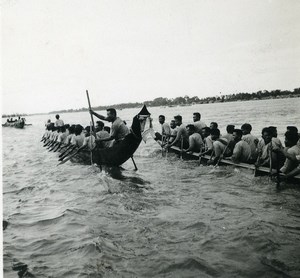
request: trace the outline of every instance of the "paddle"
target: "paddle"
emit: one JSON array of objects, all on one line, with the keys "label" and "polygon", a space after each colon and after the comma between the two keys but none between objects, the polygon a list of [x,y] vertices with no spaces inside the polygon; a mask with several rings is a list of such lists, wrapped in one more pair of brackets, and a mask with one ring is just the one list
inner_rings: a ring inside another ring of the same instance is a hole
[{"label": "paddle", "polygon": [[161,145],[162,151],[162,156],[164,156],[165,148],[164,150],[164,145],[166,141],[165,142],[166,136],[164,135],[162,135],[162,141]]},{"label": "paddle", "polygon": [[183,136],[181,136],[181,147],[180,158],[182,161],[183,157]]},{"label": "paddle", "polygon": [[59,161],[62,161],[63,160],[73,152],[76,148],[76,147],[77,146],[73,145],[70,151],[60,158],[59,157]]},{"label": "paddle", "polygon": [[255,178],[257,176],[257,172],[260,166],[260,164],[261,152],[258,156],[258,157],[255,164],[254,165],[255,167],[254,172],[254,176]]},{"label": "paddle", "polygon": [[75,153],[74,153],[64,160],[63,160],[58,164],[56,165],[58,166],[67,162],[68,161],[78,153],[81,152],[79,151],[83,149],[84,148],[79,148],[78,151],[77,149]]},{"label": "paddle", "polygon": [[272,169],[272,165],[273,167],[272,162],[272,141],[271,143],[269,151],[269,156],[270,162],[269,166],[270,164],[269,171],[270,178],[272,178],[272,171],[273,173]]},{"label": "paddle", "polygon": [[73,146],[71,143],[68,147],[67,145],[67,149],[60,154],[59,157],[60,158],[64,156],[66,152],[72,148]]},{"label": "paddle", "polygon": [[203,153],[202,150],[199,154],[199,161],[198,162],[200,167],[201,163],[201,162],[203,154],[201,153]]},{"label": "paddle", "polygon": [[222,154],[223,155],[219,155],[221,156],[219,157],[217,162],[215,166],[214,165],[215,168],[218,167],[219,163],[224,156],[227,149],[229,145],[230,144],[226,145],[226,146]]},{"label": "paddle", "polygon": [[[91,113],[92,108],[91,110],[91,105],[89,95],[88,90],[86,90],[87,100],[88,100],[89,110],[91,118],[91,120],[93,127],[94,131],[93,131],[95,139],[95,141],[97,137],[96,136],[95,126],[92,111]],[[92,151],[91,149],[90,153],[91,151],[91,164],[93,164]],[[100,164],[99,165],[100,170],[102,170],[102,168]],[[90,135],[91,137],[91,134]]]},{"label": "paddle", "polygon": [[277,155],[276,170],[276,189],[279,190],[280,188],[280,175],[279,160],[279,154],[277,150],[276,157]]}]

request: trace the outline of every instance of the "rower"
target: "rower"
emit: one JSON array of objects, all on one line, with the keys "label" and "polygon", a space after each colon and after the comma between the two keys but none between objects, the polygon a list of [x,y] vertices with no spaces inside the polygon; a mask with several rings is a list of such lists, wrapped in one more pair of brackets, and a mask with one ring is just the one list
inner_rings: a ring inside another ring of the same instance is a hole
[{"label": "rower", "polygon": [[56,117],[55,126],[58,127],[65,125],[63,124],[65,123],[61,120],[59,115],[58,114],[54,117]]},{"label": "rower", "polygon": [[201,114],[199,112],[195,112],[194,114],[193,112],[193,120],[195,128],[195,132],[199,133],[201,136],[202,130],[203,128],[207,126],[206,125],[202,120],[201,122]]},{"label": "rower", "polygon": [[297,160],[297,156],[298,158],[300,154],[300,147],[297,143],[299,139],[298,134],[293,131],[287,131],[285,134],[285,144],[286,148],[281,150],[281,151],[286,158],[285,162],[283,166],[283,167],[279,170],[285,174],[289,173],[299,166],[299,161]]},{"label": "rower", "polygon": [[170,143],[175,140],[175,139],[177,135],[177,128],[175,120],[171,120],[170,124],[170,128],[171,132],[169,141]]},{"label": "rower", "polygon": [[85,137],[82,145],[79,149],[81,149],[87,147],[88,147],[89,150],[93,150],[94,149],[96,145],[95,140],[95,138],[93,134],[90,134],[90,132],[91,128],[93,133],[94,129],[95,128],[88,126],[84,129],[84,133]]},{"label": "rower", "polygon": [[83,143],[85,137],[83,133],[82,134],[83,128],[80,124],[79,124],[75,126],[74,133],[76,135],[71,138],[71,144],[76,147],[80,147],[84,144]]},{"label": "rower", "polygon": [[190,124],[191,125],[187,125],[186,129],[189,136],[189,148],[182,151],[187,152],[200,152],[202,151],[203,143],[202,138],[200,134],[196,132],[196,129],[194,125]]},{"label": "rower", "polygon": [[221,137],[227,139],[228,142],[235,140],[233,138],[233,132],[235,128],[235,126],[231,124],[228,124],[226,128],[227,134],[226,134]]},{"label": "rower", "polygon": [[[96,131],[97,129],[98,131],[96,133],[96,139],[103,139],[108,138],[110,137],[109,133],[105,130],[104,129],[104,123],[101,121],[97,121]],[[99,142],[99,146],[103,148],[106,148],[111,146],[111,141],[101,141],[103,142]]]},{"label": "rower", "polygon": [[251,149],[249,145],[246,141],[242,140],[242,134],[243,136],[242,130],[238,129],[235,129],[233,132],[233,137],[235,142],[236,142],[235,146],[233,150],[233,154],[232,154],[231,159],[234,163],[247,162],[245,163],[250,162],[251,156]]},{"label": "rower", "polygon": [[213,150],[213,142],[211,136],[211,129],[208,127],[206,127],[202,129],[202,138],[204,142],[204,152],[201,154],[211,154]]},{"label": "rower", "polygon": [[217,129],[218,128],[218,124],[215,122],[211,122],[210,125],[210,129]]},{"label": "rower", "polygon": [[251,159],[256,161],[258,154],[257,155],[257,150],[258,138],[254,136],[251,134],[252,128],[251,124],[247,123],[246,123],[242,125],[241,128],[243,134],[242,139],[243,140],[248,143],[251,149]]},{"label": "rower", "polygon": [[217,128],[213,129],[211,129],[211,135],[210,135],[213,142],[213,150],[214,158],[208,161],[207,165],[213,165],[217,163],[224,154],[227,148],[226,147],[228,144],[228,142],[226,138],[220,138],[220,130]]},{"label": "rower", "polygon": [[165,140],[164,140],[166,143],[169,139],[171,134],[171,130],[169,124],[165,122],[165,116],[160,114],[158,120],[161,126],[161,134],[157,132],[155,133],[157,141],[158,140],[162,140],[162,137],[165,137]]},{"label": "rower", "polygon": [[91,109],[90,108],[90,113],[102,120],[104,120],[112,123],[110,135],[108,138],[101,139],[97,139],[97,141],[101,142],[106,141],[110,141],[115,140],[113,141],[114,143],[112,144],[116,144],[122,141],[129,132],[129,129],[119,117],[117,117],[117,113],[115,109],[114,108],[110,108],[108,109],[107,110],[107,115],[106,117],[102,115],[98,114]]},{"label": "rower", "polygon": [[[174,116],[174,118],[177,128],[177,134],[175,139],[170,143],[168,143],[167,147],[170,147],[174,145],[180,147],[183,145],[183,148],[188,148],[188,134],[186,128],[186,127],[182,122],[182,116],[180,115],[176,115],[178,116]],[[181,142],[182,139],[182,144]]]}]

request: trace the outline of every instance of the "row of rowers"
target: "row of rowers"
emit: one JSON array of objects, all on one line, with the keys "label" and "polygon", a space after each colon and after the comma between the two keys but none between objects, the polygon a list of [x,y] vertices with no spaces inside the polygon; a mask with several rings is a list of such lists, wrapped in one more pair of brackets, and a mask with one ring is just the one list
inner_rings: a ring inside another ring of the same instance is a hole
[{"label": "row of rowers", "polygon": [[[127,128],[126,122],[117,117],[117,111],[113,108],[108,108],[107,111],[107,116],[102,116],[91,110],[91,112],[98,118],[112,123],[111,127],[105,126],[102,121],[97,121],[95,128],[88,126],[84,128],[79,124],[75,125],[64,124],[60,118],[59,120],[59,115],[55,115],[57,120],[55,123],[47,122],[45,135],[44,133],[43,137],[44,141],[52,142],[52,145],[57,149],[63,146],[72,145],[79,148],[87,146],[92,150],[96,145],[103,148],[113,146],[111,145],[116,144],[125,138],[126,135],[130,132],[128,126]],[[94,135],[90,136],[90,131],[96,134],[96,141]]]},{"label": "row of rowers", "polygon": [[300,141],[297,127],[293,126],[288,126],[285,135],[285,149],[278,137],[277,139],[277,129],[273,126],[262,128],[261,139],[251,134],[252,126],[247,123],[243,124],[239,130],[233,125],[226,126],[227,134],[221,135],[217,122],[212,122],[209,127],[202,121],[200,113],[193,113],[193,123],[186,126],[182,123],[182,118],[179,114],[168,125],[165,121],[165,115],[160,115],[158,119],[162,129],[161,133],[155,132],[156,140],[162,141],[163,146],[167,147],[176,146],[182,149],[183,152],[194,152],[211,155],[211,160],[207,163],[215,165],[220,158],[230,159],[236,163],[242,162],[247,163],[255,163],[260,166],[271,166],[275,168],[280,167],[282,173],[287,174],[296,169],[300,173],[299,165],[300,157]]}]

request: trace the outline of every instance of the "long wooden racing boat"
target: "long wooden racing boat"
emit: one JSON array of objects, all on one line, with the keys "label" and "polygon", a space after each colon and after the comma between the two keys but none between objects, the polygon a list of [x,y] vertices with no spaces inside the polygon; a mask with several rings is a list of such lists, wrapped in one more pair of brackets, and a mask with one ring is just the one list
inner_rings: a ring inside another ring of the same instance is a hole
[{"label": "long wooden racing boat", "polygon": [[141,142],[142,138],[143,124],[145,118],[150,116],[150,114],[145,105],[144,105],[142,109],[133,119],[132,125],[129,134],[121,141],[108,148],[101,148],[97,147],[92,150],[92,152],[87,150],[78,153],[72,160],[78,162],[85,163],[87,164],[92,162],[98,165],[119,166],[124,163],[131,158],[139,146]]},{"label": "long wooden racing boat", "polygon": [[4,127],[12,127],[21,129],[24,128],[25,124],[25,122],[23,121],[17,121],[15,122],[7,122],[4,124],[1,125]]},{"label": "long wooden racing boat", "polygon": [[[261,166],[257,168],[256,169],[255,165],[246,163],[234,163],[233,161],[226,159],[222,159],[219,161],[219,165],[222,166],[230,165],[235,167],[247,169],[255,171],[257,175],[270,175],[270,168]],[[210,155],[206,155],[199,157],[200,153],[193,152],[189,153],[182,152],[180,148],[175,146],[171,146],[168,151],[171,152],[175,153],[182,157],[183,159],[190,160],[196,160],[200,161],[201,164],[206,165],[208,160],[210,160],[211,156]],[[298,175],[290,179],[293,182],[300,183],[300,175]],[[274,168],[272,171],[272,175],[276,175],[276,171]],[[281,172],[279,177],[283,177],[284,176]],[[161,142],[157,142],[160,144],[161,146]]]}]

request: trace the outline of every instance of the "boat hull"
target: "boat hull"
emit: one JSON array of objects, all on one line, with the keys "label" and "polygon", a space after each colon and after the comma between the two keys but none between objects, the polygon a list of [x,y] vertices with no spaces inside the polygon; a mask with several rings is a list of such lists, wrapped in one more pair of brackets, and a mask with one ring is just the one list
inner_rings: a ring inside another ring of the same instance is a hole
[{"label": "boat hull", "polygon": [[81,151],[70,161],[86,164],[91,164],[91,162],[95,163],[98,165],[117,166],[121,165],[131,158],[139,146],[141,141],[141,138],[136,137],[134,134],[130,133],[120,142],[108,148],[100,148],[96,147],[92,152],[92,161],[91,158],[91,152],[87,150]]},{"label": "boat hull", "polygon": [[[246,163],[234,163],[233,161],[225,159],[221,159],[219,163],[220,166],[226,166],[230,165],[235,167],[247,169],[254,171],[252,172],[256,171],[256,175],[260,175],[261,176],[266,175],[270,175],[270,169],[267,167],[259,167],[256,169],[255,165]],[[183,159],[188,160],[196,160],[200,161],[202,165],[207,165],[207,161],[210,160],[210,155],[205,155],[200,158],[202,159],[199,159],[199,153],[191,152],[193,153],[187,153],[181,152],[181,149],[177,147],[173,146],[171,147],[170,147],[168,151],[171,152],[175,153],[181,156],[182,156]],[[300,183],[300,175],[298,175],[292,178],[291,177],[291,181],[296,183]],[[276,171],[274,168],[272,171],[272,175],[276,175]],[[283,177],[284,175],[280,173],[280,176]]]},{"label": "boat hull", "polygon": [[23,129],[25,125],[25,122],[17,122],[19,123],[15,122],[17,123],[6,123],[1,126],[6,127],[12,127],[16,128]]}]

